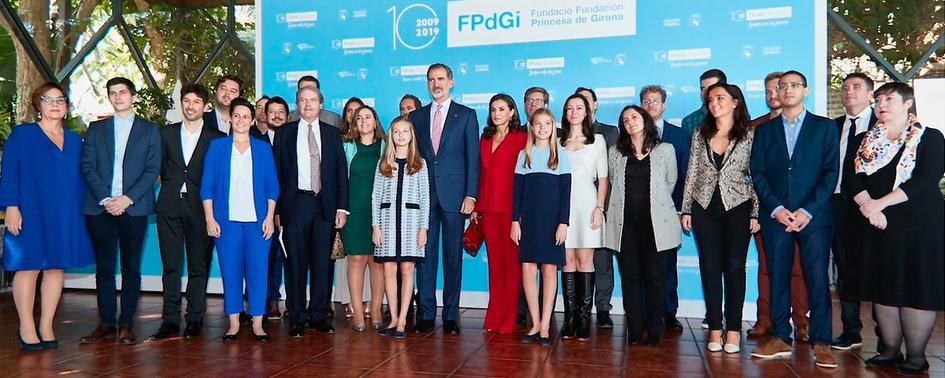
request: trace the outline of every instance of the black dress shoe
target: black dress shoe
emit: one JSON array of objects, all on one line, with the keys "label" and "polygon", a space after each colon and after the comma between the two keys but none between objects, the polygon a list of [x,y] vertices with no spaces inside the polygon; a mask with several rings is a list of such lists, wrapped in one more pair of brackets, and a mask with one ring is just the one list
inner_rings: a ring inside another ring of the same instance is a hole
[{"label": "black dress shoe", "polygon": [[227,342],[234,341],[237,337],[239,334],[239,332],[237,332],[233,334],[224,334],[222,338],[222,341]]},{"label": "black dress shoe", "polygon": [[192,321],[188,321],[186,325],[185,329],[182,336],[186,339],[191,339],[199,337],[200,334],[201,324],[197,322]]},{"label": "black dress shoe", "polygon": [[165,322],[161,324],[158,330],[148,337],[148,340],[153,341],[157,341],[164,340],[170,338],[178,337],[180,332],[179,325]]},{"label": "black dress shoe", "polygon": [[930,367],[928,362],[925,361],[921,364],[917,365],[913,365],[907,362],[900,364],[896,367],[895,372],[897,375],[908,376],[916,375],[925,373]]},{"label": "black dress shoe", "polygon": [[318,320],[310,321],[307,328],[320,332],[330,334],[334,334],[335,330],[326,320],[322,319],[323,320]]},{"label": "black dress shoe", "polygon": [[295,338],[299,338],[304,336],[305,328],[305,327],[304,323],[293,323],[289,331],[289,336]]},{"label": "black dress shoe", "polygon": [[644,343],[646,346],[651,347],[655,347],[659,346],[661,341],[661,337],[658,335],[649,334],[651,335],[648,335]]},{"label": "black dress shoe", "polygon": [[434,320],[421,320],[415,324],[413,328],[413,333],[427,333],[432,331],[434,327]]},{"label": "black dress shoe", "polygon": [[456,335],[460,333],[460,328],[455,320],[449,320],[448,321],[444,321],[443,329],[446,334]]},{"label": "black dress shoe", "polygon": [[615,326],[610,316],[609,312],[605,311],[601,311],[597,313],[597,324],[598,328],[603,329],[611,329]]},{"label": "black dress shoe", "polygon": [[260,334],[254,334],[255,338],[258,342],[268,342],[270,338],[269,335],[264,333],[265,334],[258,335]]},{"label": "black dress shoe", "polygon": [[684,328],[680,321],[673,315],[667,315],[664,320],[665,329],[669,330],[682,331]]},{"label": "black dress shoe", "polygon": [[520,342],[523,343],[532,343],[539,339],[540,337],[538,332],[537,332],[533,334],[527,334],[520,337]]},{"label": "black dress shoe", "polygon": [[885,357],[881,355],[877,355],[865,361],[865,365],[868,367],[877,368],[882,368],[896,365],[901,363],[905,360],[902,354],[898,354],[892,357]]},{"label": "black dress shoe", "polygon": [[856,348],[862,346],[862,338],[858,335],[851,335],[843,333],[833,340],[831,344],[831,348],[839,350],[848,350],[852,348]]}]

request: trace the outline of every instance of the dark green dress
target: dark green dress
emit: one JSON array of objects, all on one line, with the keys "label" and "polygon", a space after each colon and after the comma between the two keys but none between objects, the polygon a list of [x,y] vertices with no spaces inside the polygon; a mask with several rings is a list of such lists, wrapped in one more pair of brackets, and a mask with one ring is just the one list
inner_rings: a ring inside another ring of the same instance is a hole
[{"label": "dark green dress", "polygon": [[372,241],[371,208],[371,200],[374,178],[381,152],[381,145],[379,141],[366,146],[359,141],[355,143],[357,151],[349,165],[349,201],[350,213],[341,234],[343,244],[346,255],[373,255],[375,247]]}]

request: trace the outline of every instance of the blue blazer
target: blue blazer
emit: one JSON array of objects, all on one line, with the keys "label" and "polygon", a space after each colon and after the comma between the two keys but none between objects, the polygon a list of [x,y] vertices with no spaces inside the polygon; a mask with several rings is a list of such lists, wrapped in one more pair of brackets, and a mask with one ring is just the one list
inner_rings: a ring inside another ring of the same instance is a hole
[{"label": "blue blazer", "polygon": [[[122,166],[123,178],[122,192],[132,200],[133,204],[126,210],[127,214],[134,216],[145,216],[153,213],[155,206],[155,185],[161,166],[161,138],[158,126],[135,115],[128,141]],[[114,117],[90,123],[86,134],[81,157],[81,170],[88,187],[83,210],[86,215],[99,215],[106,210],[99,204],[104,198],[111,197],[115,150]]]},{"label": "blue blazer", "polygon": [[428,163],[431,186],[431,208],[435,208],[432,204],[437,204],[448,212],[459,212],[465,197],[476,198],[479,184],[479,127],[476,112],[472,109],[453,101],[448,109],[441,137],[438,154],[434,154],[431,137],[432,133],[430,112],[432,103],[410,113],[410,119],[414,126],[420,154]]},{"label": "blue blazer", "polygon": [[804,119],[792,157],[788,155],[782,116],[770,120],[757,127],[755,131],[750,164],[752,179],[759,201],[759,219],[770,224],[777,222],[769,215],[779,206],[784,206],[787,210],[794,211],[802,207],[813,216],[810,225],[824,226],[833,224],[833,212],[830,201],[838,179],[839,169],[839,138],[836,124],[831,120],[808,112]]},{"label": "blue blazer", "polygon": [[[334,222],[337,210],[348,210],[348,175],[347,164],[341,140],[339,129],[319,120],[319,130],[321,138],[321,189],[319,197],[322,206],[323,220]],[[276,152],[275,158],[279,181],[281,188],[277,207],[277,211],[283,219],[291,218],[295,211],[305,211],[309,209],[298,209],[295,203],[295,198],[299,195],[298,186],[298,159],[296,145],[299,129],[299,120],[285,124],[274,136],[273,148]]]},{"label": "blue blazer", "polygon": [[688,132],[676,125],[664,121],[664,125],[662,135],[662,142],[670,143],[674,148],[676,157],[677,173],[677,178],[675,186],[673,190],[672,197],[677,212],[681,211],[685,181],[685,176],[688,170],[689,159],[691,146],[691,138]]},{"label": "blue blazer", "polygon": [[[231,170],[231,157],[233,145],[233,136],[228,136],[212,140],[205,156],[203,174],[201,181],[200,194],[201,201],[212,200],[213,216],[220,225],[229,220],[229,201]],[[254,138],[250,138],[250,149],[252,153],[252,174],[254,205],[257,217],[257,224],[261,226],[268,211],[268,200],[276,201],[279,193],[279,186],[276,174],[272,151],[268,143]]]}]

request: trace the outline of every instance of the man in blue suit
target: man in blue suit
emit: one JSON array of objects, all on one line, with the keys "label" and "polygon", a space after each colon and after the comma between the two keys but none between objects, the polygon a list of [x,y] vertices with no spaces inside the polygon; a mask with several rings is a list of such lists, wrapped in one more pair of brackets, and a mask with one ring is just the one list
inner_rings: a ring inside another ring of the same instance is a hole
[{"label": "man in blue suit", "polygon": [[[276,212],[283,229],[283,239],[286,251],[286,304],[292,323],[289,333],[291,337],[303,337],[305,326],[323,333],[334,333],[334,328],[326,321],[325,312],[331,290],[333,275],[329,274],[329,257],[333,242],[334,229],[340,229],[345,225],[348,212],[348,190],[347,165],[338,128],[321,121],[318,116],[322,108],[323,98],[320,91],[313,87],[301,87],[295,96],[301,119],[284,125],[276,135],[273,144],[280,191]],[[310,285],[308,306],[306,307],[306,282]]]},{"label": "man in blue suit", "polygon": [[[653,119],[661,141],[670,144],[674,147],[677,167],[677,178],[672,197],[677,212],[681,211],[683,193],[688,166],[691,143],[690,135],[685,130],[678,126],[665,121],[663,117],[667,95],[664,89],[657,85],[651,85],[643,88],[640,92],[641,105]],[[676,317],[678,306],[678,298],[677,249],[665,252],[666,262],[664,309],[664,323],[666,328],[679,331],[683,330],[683,326]]]},{"label": "man in blue suit", "polygon": [[414,328],[414,333],[424,333],[433,330],[436,308],[436,283],[439,258],[439,245],[442,228],[444,282],[443,295],[443,330],[449,334],[458,334],[460,329],[457,322],[462,273],[462,239],[466,217],[474,208],[479,179],[479,124],[474,110],[451,100],[450,91],[454,84],[451,68],[441,63],[430,65],[427,74],[427,86],[433,102],[410,113],[410,120],[414,124],[420,153],[427,163],[431,180],[431,211],[429,235],[424,260],[417,265],[417,279],[420,307],[419,320]]},{"label": "man in blue suit", "polygon": [[[116,324],[118,343],[125,345],[135,344],[137,340],[132,328],[141,284],[141,260],[148,217],[155,209],[154,187],[161,165],[161,140],[158,126],[134,115],[133,105],[137,98],[134,84],[126,78],[116,77],[107,81],[106,86],[109,101],[115,110],[113,117],[93,122],[89,125],[82,153],[81,169],[88,188],[83,211],[86,216],[87,227],[96,255],[96,286],[100,323],[94,331],[79,340],[82,344],[116,337]],[[119,250],[122,281],[120,317],[116,318],[116,292],[115,271]]]},{"label": "man in blue suit", "polygon": [[816,366],[835,369],[837,360],[830,350],[831,338],[831,300],[828,283],[828,266],[834,219],[831,199],[838,179],[839,139],[837,127],[832,120],[806,112],[803,99],[809,94],[806,77],[797,71],[789,71],[782,74],[777,86],[783,114],[758,127],[755,134],[750,165],[753,183],[758,196],[764,246],[766,251],[771,290],[770,310],[773,328],[771,332],[772,338],[752,351],[752,357],[771,358],[792,355],[789,292],[795,242],[799,245],[801,262],[807,286],[810,311],[810,341],[813,346]]}]

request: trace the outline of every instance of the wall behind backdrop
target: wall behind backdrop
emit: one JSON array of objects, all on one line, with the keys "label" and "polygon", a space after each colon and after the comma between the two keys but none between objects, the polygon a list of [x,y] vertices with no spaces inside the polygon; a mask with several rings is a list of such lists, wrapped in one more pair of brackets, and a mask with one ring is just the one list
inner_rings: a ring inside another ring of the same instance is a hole
[{"label": "wall behind backdrop", "polygon": [[[257,0],[256,92],[285,98],[293,103],[297,78],[308,74],[319,78],[325,98],[324,106],[339,113],[347,98],[358,97],[376,108],[385,127],[398,113],[398,101],[407,92],[429,101],[425,80],[426,66],[439,61],[452,67],[454,78],[453,99],[477,110],[481,125],[486,123],[489,97],[503,91],[520,101],[526,88],[541,85],[551,93],[550,109],[559,116],[564,100],[578,85],[595,89],[599,98],[598,120],[615,125],[619,112],[627,104],[639,104],[638,90],[648,84],[660,84],[668,93],[666,119],[677,124],[679,120],[700,106],[698,76],[708,68],[720,68],[744,91],[752,116],[766,113],[763,77],[771,71],[795,69],[806,74],[810,83],[826,83],[826,1],[768,0],[713,2],[682,0],[654,2],[587,0],[577,4],[569,0],[523,1],[472,0],[456,1],[387,1],[303,2],[288,0]],[[704,313],[696,247],[691,237],[684,237],[678,261],[680,316],[702,317]],[[462,307],[486,307],[488,252],[483,250],[476,259],[464,256]],[[148,235],[144,263],[144,290],[161,290],[161,266],[154,229]],[[745,319],[755,319],[757,259],[753,244],[749,252]],[[813,86],[806,106],[823,115],[826,108],[826,86]],[[71,287],[94,287],[94,278],[86,275],[91,269],[68,276]],[[222,292],[215,262],[209,291]],[[621,312],[619,283],[614,292],[615,313]]]}]

